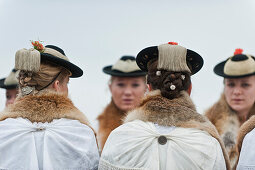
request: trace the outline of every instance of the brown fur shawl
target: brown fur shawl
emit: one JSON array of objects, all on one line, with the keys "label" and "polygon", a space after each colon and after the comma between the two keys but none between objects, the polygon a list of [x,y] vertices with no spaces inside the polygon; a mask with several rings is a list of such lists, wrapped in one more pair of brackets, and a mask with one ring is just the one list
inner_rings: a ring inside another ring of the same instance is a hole
[{"label": "brown fur shawl", "polygon": [[[234,166],[237,160],[238,152],[236,148],[237,138],[238,132],[241,125],[241,121],[239,120],[238,116],[229,106],[226,101],[224,94],[222,94],[221,97],[217,103],[216,103],[210,108],[205,112],[205,116],[207,116],[210,121],[214,124],[220,135],[223,141],[229,156],[231,167],[235,167]],[[248,117],[253,114],[255,113],[255,107],[253,107],[250,112]]]},{"label": "brown fur shawl", "polygon": [[22,97],[18,97],[15,102],[14,104],[8,106],[4,111],[0,113],[0,121],[4,120],[8,118],[16,118],[20,117],[25,118],[31,121],[32,122],[52,122],[54,118],[55,119],[65,118],[70,119],[77,120],[86,125],[90,127],[88,119],[86,118],[84,114],[77,109],[73,104],[71,100],[65,96],[61,94],[57,94],[56,92],[46,92],[48,93],[43,93],[35,95],[30,95]]},{"label": "brown fur shawl", "polygon": [[102,150],[107,139],[112,130],[113,130],[122,124],[122,119],[124,118],[125,114],[124,112],[117,108],[113,101],[111,101],[104,110],[103,113],[100,114],[97,119],[98,119],[99,123],[98,137],[99,145],[100,149]]},{"label": "brown fur shawl", "polygon": [[161,96],[160,90],[156,90],[147,94],[147,95],[143,100],[140,106],[136,109],[128,113],[124,121],[125,122],[129,122],[138,119],[147,122],[153,122],[163,126],[173,126],[187,128],[194,128],[202,130],[208,132],[210,135],[218,140],[222,148],[223,154],[225,159],[227,170],[230,170],[229,158],[224,147],[224,145],[220,138],[216,129],[207,118],[200,114],[196,112],[195,107],[188,94],[184,91],[181,92],[181,96],[177,98],[170,100],[166,98]]}]

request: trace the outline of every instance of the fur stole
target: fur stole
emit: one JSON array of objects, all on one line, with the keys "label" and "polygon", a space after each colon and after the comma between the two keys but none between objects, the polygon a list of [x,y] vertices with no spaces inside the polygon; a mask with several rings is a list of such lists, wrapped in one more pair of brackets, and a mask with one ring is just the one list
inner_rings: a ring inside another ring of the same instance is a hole
[{"label": "fur stole", "polygon": [[75,107],[72,102],[69,98],[61,94],[59,94],[55,92],[47,92],[35,95],[30,95],[22,97],[18,97],[15,102],[14,104],[8,106],[4,111],[0,113],[0,121],[4,120],[8,118],[16,118],[20,117],[25,118],[31,121],[32,122],[52,122],[54,118],[55,119],[65,118],[70,119],[77,120],[86,125],[90,127],[88,119],[86,118],[84,114]]},{"label": "fur stole", "polygon": [[[205,116],[214,124],[220,135],[223,141],[227,151],[230,159],[231,167],[232,167],[236,164],[238,152],[236,148],[237,138],[238,132],[241,125],[241,121],[239,120],[238,116],[229,106],[226,101],[224,94],[222,94],[221,97],[217,103],[216,103],[210,108],[205,112]],[[255,107],[253,107],[250,112],[248,116],[248,117],[253,114],[255,113]]]},{"label": "fur stole", "polygon": [[107,139],[112,130],[113,130],[122,124],[122,120],[125,116],[125,113],[118,108],[117,107],[114,103],[115,102],[111,101],[104,110],[103,113],[100,114],[97,119],[98,119],[99,123],[98,138],[100,149],[102,150]]},{"label": "fur stole", "polygon": [[163,126],[173,126],[185,128],[194,128],[202,130],[208,132],[210,135],[218,140],[221,146],[225,160],[227,169],[230,170],[229,159],[223,143],[220,138],[216,129],[207,118],[200,114],[196,112],[195,107],[188,94],[184,91],[181,92],[181,96],[177,98],[170,100],[162,96],[160,90],[154,90],[156,91],[149,92],[142,102],[140,106],[136,109],[128,113],[124,121],[125,122],[129,122],[138,119],[147,122],[153,122]]}]

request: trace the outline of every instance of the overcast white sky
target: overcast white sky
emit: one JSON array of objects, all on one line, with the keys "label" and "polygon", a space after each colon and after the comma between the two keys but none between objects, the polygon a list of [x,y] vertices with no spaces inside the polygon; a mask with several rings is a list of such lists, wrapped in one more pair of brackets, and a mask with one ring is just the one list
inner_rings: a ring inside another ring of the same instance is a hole
[{"label": "overcast white sky", "polygon": [[[108,76],[101,71],[103,67],[114,63],[121,55],[136,55],[139,51],[148,46],[157,45],[171,41],[177,42],[181,45],[197,52],[204,58],[205,64],[201,71],[192,77],[193,87],[192,98],[200,114],[218,99],[223,89],[222,78],[217,76],[213,72],[213,67],[219,62],[232,55],[236,48],[244,48],[244,53],[255,54],[255,0],[249,0],[175,0],[109,0],[105,1],[85,0],[0,0],[0,78],[7,76],[14,65],[14,55],[18,49],[31,47],[30,40],[44,40],[44,45],[53,44],[62,48],[71,61],[75,63],[84,70],[84,76],[77,79],[71,79],[69,86],[70,96],[74,103],[89,119],[96,130],[97,128],[96,117],[110,100],[110,93],[107,86]],[[5,90],[0,89],[0,110],[4,109],[5,95]]]}]

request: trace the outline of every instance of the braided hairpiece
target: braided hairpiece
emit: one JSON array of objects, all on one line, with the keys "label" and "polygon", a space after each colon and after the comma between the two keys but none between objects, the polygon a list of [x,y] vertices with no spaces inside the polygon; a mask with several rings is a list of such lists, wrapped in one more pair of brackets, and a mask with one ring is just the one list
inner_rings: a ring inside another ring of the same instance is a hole
[{"label": "braided hairpiece", "polygon": [[31,94],[31,93],[35,91],[35,87],[28,84],[29,82],[32,78],[33,72],[29,71],[20,71],[19,76],[19,81],[21,89],[22,96]]}]

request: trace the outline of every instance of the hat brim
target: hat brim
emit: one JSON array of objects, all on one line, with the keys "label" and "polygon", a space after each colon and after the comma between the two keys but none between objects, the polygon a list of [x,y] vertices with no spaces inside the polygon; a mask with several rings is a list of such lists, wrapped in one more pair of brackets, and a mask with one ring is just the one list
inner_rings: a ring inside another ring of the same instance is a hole
[{"label": "hat brim", "polygon": [[[154,58],[158,58],[158,47],[156,46],[152,46],[147,48],[146,48],[139,52],[136,58],[137,65],[139,66],[141,70],[146,71],[148,71],[147,64],[150,60]],[[202,57],[197,53],[194,51],[187,49],[187,55],[186,59],[187,63],[189,63],[191,67],[191,71],[192,75],[193,75],[199,71],[202,67],[204,62]]]},{"label": "hat brim", "polygon": [[6,85],[4,84],[5,78],[1,79],[0,80],[0,88],[9,89],[15,89],[19,86],[16,84],[10,85]]},{"label": "hat brim", "polygon": [[73,74],[69,77],[74,78],[80,77],[84,74],[83,73],[82,69],[77,66],[74,64],[68,61],[54,56],[50,54],[45,53],[41,53],[41,61],[49,61],[61,66],[65,68],[71,72]]},{"label": "hat brim", "polygon": [[123,77],[136,77],[145,76],[147,73],[141,70],[136,71],[127,73],[116,70],[112,70],[112,65],[108,66],[107,66],[103,68],[103,72],[107,74],[112,76]]},{"label": "hat brim", "polygon": [[227,78],[241,78],[253,75],[255,75],[255,72],[243,75],[237,75],[239,76],[232,75],[228,75],[224,73],[224,68],[225,64],[227,61],[228,60],[224,61],[216,65],[213,70],[215,74],[216,74],[222,77]]}]

